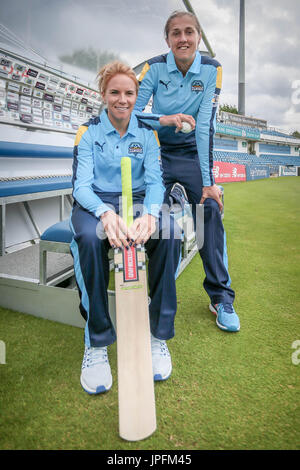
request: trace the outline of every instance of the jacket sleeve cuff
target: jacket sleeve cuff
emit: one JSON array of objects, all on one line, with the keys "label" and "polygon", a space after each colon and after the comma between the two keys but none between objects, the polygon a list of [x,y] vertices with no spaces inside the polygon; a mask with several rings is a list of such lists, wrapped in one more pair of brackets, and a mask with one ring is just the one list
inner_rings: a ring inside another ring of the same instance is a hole
[{"label": "jacket sleeve cuff", "polygon": [[99,217],[105,212],[109,210],[112,210],[112,208],[107,206],[108,205],[103,204],[98,207],[99,208],[95,211],[95,215],[97,218],[101,218]]}]

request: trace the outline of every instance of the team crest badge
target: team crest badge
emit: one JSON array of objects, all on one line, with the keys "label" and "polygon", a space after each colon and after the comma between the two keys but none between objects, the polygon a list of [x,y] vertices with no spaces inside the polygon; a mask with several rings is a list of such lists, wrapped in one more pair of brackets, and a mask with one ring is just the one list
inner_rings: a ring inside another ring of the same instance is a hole
[{"label": "team crest badge", "polygon": [[202,81],[200,80],[194,80],[192,83],[191,87],[191,91],[193,91],[197,93],[203,92],[204,90],[204,85]]},{"label": "team crest badge", "polygon": [[143,153],[143,145],[138,142],[133,142],[129,145],[128,149],[128,153],[136,156]]}]

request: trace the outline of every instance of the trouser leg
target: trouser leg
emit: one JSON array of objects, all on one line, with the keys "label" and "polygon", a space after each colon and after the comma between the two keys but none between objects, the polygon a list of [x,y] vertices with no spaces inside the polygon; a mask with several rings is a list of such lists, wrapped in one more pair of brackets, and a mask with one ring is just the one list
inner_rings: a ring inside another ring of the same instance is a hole
[{"label": "trouser leg", "polygon": [[233,289],[230,287],[231,281],[228,269],[226,234],[224,228],[218,204],[215,200],[209,198],[204,201],[204,241],[203,246],[199,251],[203,264],[206,276],[203,285],[213,304],[214,303],[233,303],[235,295]]},{"label": "trouser leg", "polygon": [[151,237],[145,245],[149,261],[148,267],[149,291],[151,302],[149,307],[151,332],[157,338],[166,340],[171,338],[175,335],[174,326],[174,321],[177,308],[175,275],[177,270],[180,258],[181,242],[181,229],[176,222],[173,217],[170,217],[169,211],[164,211],[160,218],[157,230],[158,236]]},{"label": "trouser leg", "polygon": [[[109,266],[108,255],[109,243],[107,239],[102,239],[97,236],[98,219],[77,205],[72,210],[71,225],[74,235],[71,245],[71,250],[74,260],[75,275],[80,297],[80,310],[86,321],[85,334],[85,345],[96,347],[108,345],[114,342],[116,338],[115,331],[109,315],[107,290],[109,279]],[[163,217],[161,216],[158,222],[157,236],[149,239],[145,246],[149,260],[149,271],[148,275],[149,289],[149,294],[151,298],[150,310],[150,324],[153,335],[161,339],[171,339],[174,335],[174,320],[177,306],[176,299],[176,293],[175,274],[179,264],[181,241],[181,229],[174,220],[169,218],[169,213]]]},{"label": "trouser leg", "polygon": [[74,270],[80,298],[80,311],[86,322],[84,341],[87,346],[98,347],[109,345],[115,341],[116,336],[112,322],[109,315],[107,290],[109,281],[109,263],[108,256],[109,244],[107,238],[101,239],[97,234],[97,227],[100,221],[87,211],[76,205],[72,212],[70,224],[74,234],[71,244],[71,250],[74,261]]},{"label": "trouser leg", "polygon": [[[217,202],[209,198],[204,201],[204,241],[203,245],[199,250],[206,276],[203,285],[208,295],[213,303],[233,303],[235,294],[232,288],[230,287],[231,281],[228,270],[228,264],[226,240],[226,235]],[[195,158],[185,158],[170,157],[163,158],[164,174],[166,189],[165,201],[168,201],[168,196],[174,183],[179,182],[185,189],[187,194],[188,200],[192,207],[193,220],[196,225],[196,205],[200,202],[202,195],[202,178],[199,163]]]}]

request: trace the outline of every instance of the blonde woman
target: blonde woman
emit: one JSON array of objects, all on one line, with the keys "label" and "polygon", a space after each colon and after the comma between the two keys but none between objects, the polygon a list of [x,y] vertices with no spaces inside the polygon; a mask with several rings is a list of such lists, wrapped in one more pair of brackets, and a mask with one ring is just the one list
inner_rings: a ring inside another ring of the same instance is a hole
[{"label": "blonde woman", "polygon": [[[153,130],[145,123],[145,115],[133,112],[137,97],[139,85],[134,73],[129,67],[119,62],[115,62],[104,67],[99,74],[99,89],[106,108],[99,116],[91,119],[78,130],[74,150],[73,175],[73,190],[74,204],[70,220],[73,236],[71,247],[74,263],[75,274],[80,297],[80,310],[86,321],[84,338],[85,346],[80,381],[84,390],[92,395],[110,390],[112,383],[112,376],[106,347],[116,341],[116,334],[109,315],[107,292],[109,277],[108,251],[110,247],[127,247],[132,243],[144,243],[149,260],[149,273],[150,317],[154,380],[165,380],[171,375],[172,363],[166,341],[174,336],[174,319],[176,311],[176,297],[175,274],[180,259],[180,235],[171,218],[170,225],[170,237],[166,239],[162,238],[161,209],[165,192],[159,162],[160,149]],[[120,161],[123,156],[130,156],[132,164],[133,203],[143,208],[136,216],[132,227],[128,228],[119,214],[119,198],[121,194],[121,180]],[[181,120],[177,116],[161,118],[164,124],[181,127]],[[162,116],[151,116],[151,119],[159,121]],[[156,229],[159,236],[151,238]]]}]

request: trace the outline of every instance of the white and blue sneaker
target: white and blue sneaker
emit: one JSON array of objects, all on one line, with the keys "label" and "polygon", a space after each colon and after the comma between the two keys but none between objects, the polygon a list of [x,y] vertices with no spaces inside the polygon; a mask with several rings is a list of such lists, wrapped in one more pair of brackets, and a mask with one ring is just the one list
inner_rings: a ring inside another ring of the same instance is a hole
[{"label": "white and blue sneaker", "polygon": [[112,384],[112,378],[110,365],[108,359],[107,351],[107,347],[89,347],[85,346],[84,356],[83,358],[81,374],[80,381],[83,388],[87,393],[92,394],[99,394],[107,391],[111,388]]},{"label": "white and blue sneaker", "polygon": [[216,321],[217,326],[221,329],[225,331],[232,332],[236,332],[240,330],[240,323],[238,315],[237,315],[233,306],[231,303],[221,303],[217,304],[209,304],[209,310],[217,316]]},{"label": "white and blue sneaker", "polygon": [[153,373],[154,381],[161,381],[166,380],[170,377],[172,370],[172,365],[170,353],[165,340],[161,340],[156,338],[151,334],[151,343],[152,359]]}]

